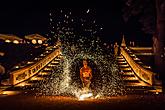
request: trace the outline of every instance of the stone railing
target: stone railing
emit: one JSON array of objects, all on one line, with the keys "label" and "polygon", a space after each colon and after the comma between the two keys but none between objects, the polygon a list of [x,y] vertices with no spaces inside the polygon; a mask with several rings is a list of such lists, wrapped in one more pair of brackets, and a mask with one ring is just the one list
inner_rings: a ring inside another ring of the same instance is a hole
[{"label": "stone railing", "polygon": [[55,57],[59,55],[61,51],[60,52],[60,48],[58,48],[52,52],[41,60],[34,64],[30,66],[28,66],[24,68],[22,68],[18,70],[14,71],[10,73],[10,83],[11,85],[15,85],[19,83],[28,79],[36,74],[43,68],[52,61]]},{"label": "stone railing", "polygon": [[150,71],[145,69],[135,62],[129,55],[124,48],[121,47],[120,50],[121,48],[121,53],[127,61],[137,76],[146,83],[152,85],[153,84],[153,80],[155,73],[154,73]]},{"label": "stone railing", "polygon": [[152,51],[154,49],[151,47],[128,47],[132,50],[147,50]]}]

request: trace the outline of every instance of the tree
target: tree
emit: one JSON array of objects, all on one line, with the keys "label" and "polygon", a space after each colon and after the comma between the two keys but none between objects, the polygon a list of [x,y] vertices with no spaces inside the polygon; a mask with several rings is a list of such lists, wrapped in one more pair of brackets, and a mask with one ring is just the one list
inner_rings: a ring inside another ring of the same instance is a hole
[{"label": "tree", "polygon": [[164,76],[165,71],[164,67],[165,63],[165,48],[164,50],[165,44],[164,46],[165,40],[165,1],[163,0],[156,0],[157,18],[157,24],[156,28],[157,27],[155,35],[156,40],[157,38],[157,43],[155,43],[156,48],[155,51],[155,64],[156,62],[158,72],[159,72],[163,79],[165,79],[165,74]]},{"label": "tree", "polygon": [[142,29],[145,33],[148,33],[153,35],[153,46],[155,61],[156,68],[155,68],[157,73],[159,73],[162,79],[165,80],[165,69],[163,68],[165,64],[165,57],[164,50],[165,44],[164,46],[165,40],[165,1],[163,0],[124,0],[125,6],[123,10],[124,14],[123,15],[124,20],[127,22],[131,17],[135,16],[139,18],[139,22],[142,23],[143,26]]}]

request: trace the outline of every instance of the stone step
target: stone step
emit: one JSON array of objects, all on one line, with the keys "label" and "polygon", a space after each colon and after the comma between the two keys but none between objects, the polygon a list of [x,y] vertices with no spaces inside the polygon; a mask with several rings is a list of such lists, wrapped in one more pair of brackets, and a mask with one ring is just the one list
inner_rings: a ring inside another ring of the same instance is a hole
[{"label": "stone step", "polygon": [[28,80],[28,83],[31,84],[38,83],[42,81],[43,80]]},{"label": "stone step", "polygon": [[47,66],[42,70],[47,71],[45,70],[51,71],[53,69],[51,67],[47,67]]},{"label": "stone step", "polygon": [[124,68],[128,68],[130,66],[127,64],[122,65],[124,64],[120,65],[119,66],[119,67]]},{"label": "stone step", "polygon": [[51,76],[51,74],[38,74],[37,76],[39,77],[46,78]]},{"label": "stone step", "polygon": [[30,80],[35,81],[35,80],[39,81],[44,79],[44,78],[36,76],[35,76],[31,78],[30,79]]},{"label": "stone step", "polygon": [[122,76],[123,80],[140,80],[138,78],[133,76],[133,77],[128,76],[124,76],[123,78]]},{"label": "stone step", "polygon": [[117,56],[117,59],[123,59],[125,57],[121,56]]},{"label": "stone step", "polygon": [[58,63],[59,65],[59,61],[52,61],[51,64],[57,65]]},{"label": "stone step", "polygon": [[124,57],[123,59],[118,59],[116,60],[120,62],[121,61],[125,61]]},{"label": "stone step", "polygon": [[47,65],[48,69],[49,68],[57,66],[57,64],[51,64],[53,63]]},{"label": "stone step", "polygon": [[120,68],[122,71],[127,70],[125,71],[129,70],[127,71],[131,70],[133,70],[129,67],[125,68]]},{"label": "stone step", "polygon": [[132,71],[125,71],[120,73],[123,75],[133,75],[134,77],[134,72]]},{"label": "stone step", "polygon": [[120,65],[124,65],[129,64],[125,61],[122,61],[117,63]]},{"label": "stone step", "polygon": [[43,70],[45,71],[41,71],[37,74],[40,75],[47,75],[51,73],[51,71],[47,71]]},{"label": "stone step", "polygon": [[57,57],[53,60],[56,61],[60,61],[62,59]]},{"label": "stone step", "polygon": [[139,80],[135,80],[123,79],[123,81],[127,84],[125,85],[132,83],[130,84],[139,83]]},{"label": "stone step", "polygon": [[125,57],[122,55],[116,56],[117,59],[120,59]]},{"label": "stone step", "polygon": [[136,57],[132,59],[135,61],[140,61],[140,59]]},{"label": "stone step", "polygon": [[126,86],[127,88],[139,90],[154,90],[155,88],[151,86]]},{"label": "stone step", "polygon": [[31,86],[33,85],[27,82],[29,81],[25,81],[23,82],[22,82],[14,86],[15,87],[19,87],[17,88],[22,87]]},{"label": "stone step", "polygon": [[138,82],[125,82],[126,87],[130,87],[139,86],[143,86]]},{"label": "stone step", "polygon": [[137,86],[149,86],[149,85],[143,82],[139,81],[140,82],[127,82],[126,85],[129,86],[134,86],[132,87]]}]

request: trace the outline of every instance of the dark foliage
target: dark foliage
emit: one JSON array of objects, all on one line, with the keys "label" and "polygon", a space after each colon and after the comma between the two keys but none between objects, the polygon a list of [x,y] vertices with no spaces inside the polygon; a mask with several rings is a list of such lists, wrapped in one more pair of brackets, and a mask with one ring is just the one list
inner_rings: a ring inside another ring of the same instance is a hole
[{"label": "dark foliage", "polygon": [[154,34],[156,29],[156,8],[155,1],[153,0],[123,0],[125,4],[123,10],[123,17],[125,22],[128,22],[128,20],[135,16],[139,18],[139,21],[142,25],[142,31],[143,31],[148,34]]}]

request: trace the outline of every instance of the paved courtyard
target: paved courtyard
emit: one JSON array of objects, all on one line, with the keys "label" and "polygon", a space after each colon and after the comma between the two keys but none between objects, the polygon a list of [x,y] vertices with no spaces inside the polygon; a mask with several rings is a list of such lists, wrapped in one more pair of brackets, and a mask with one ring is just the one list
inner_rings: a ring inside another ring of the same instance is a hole
[{"label": "paved courtyard", "polygon": [[92,99],[80,101],[75,98],[62,96],[40,96],[24,95],[20,94],[22,95],[9,96],[3,95],[0,96],[0,110],[132,110],[165,110],[165,96],[162,94],[156,95],[130,95],[113,97],[109,97],[98,99]]}]

